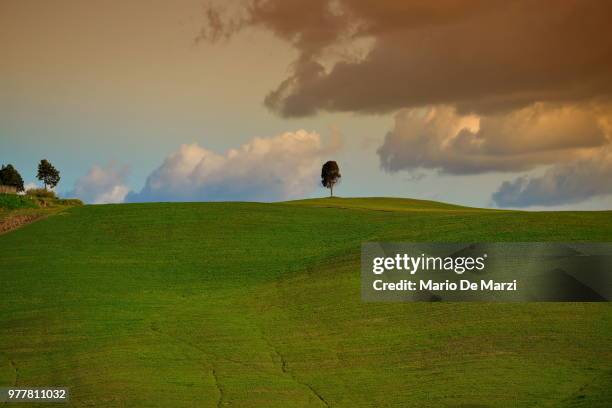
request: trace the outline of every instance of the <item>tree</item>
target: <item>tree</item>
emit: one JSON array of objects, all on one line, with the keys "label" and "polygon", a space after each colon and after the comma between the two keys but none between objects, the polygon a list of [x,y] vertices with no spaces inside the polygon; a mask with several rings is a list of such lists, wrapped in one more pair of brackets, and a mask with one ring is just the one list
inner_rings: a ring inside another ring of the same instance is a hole
[{"label": "tree", "polygon": [[333,189],[334,185],[338,183],[341,176],[338,165],[335,161],[327,161],[322,168],[321,177],[323,186],[330,189],[330,197],[333,197]]},{"label": "tree", "polygon": [[18,171],[11,165],[13,164],[9,164],[5,166],[3,165],[0,169],[0,185],[15,187],[17,191],[24,191],[24,183],[22,178]]},{"label": "tree", "polygon": [[45,183],[44,184],[46,190],[49,185],[52,189],[57,185],[60,180],[60,174],[58,170],[49,162],[45,159],[42,159],[38,166],[37,178]]}]

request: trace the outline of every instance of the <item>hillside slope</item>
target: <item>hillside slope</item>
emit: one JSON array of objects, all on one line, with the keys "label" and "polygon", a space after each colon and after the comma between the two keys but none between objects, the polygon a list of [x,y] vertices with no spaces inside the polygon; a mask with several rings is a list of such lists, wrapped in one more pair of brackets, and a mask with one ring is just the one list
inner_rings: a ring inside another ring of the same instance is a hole
[{"label": "hillside slope", "polygon": [[609,304],[536,303],[532,304],[427,303],[361,304],[359,290],[359,248],[362,241],[610,241],[612,237],[612,212],[535,213],[468,209],[427,202],[377,199],[332,199],[270,204],[248,203],[187,203],[110,205],[78,207],[0,236],[0,385],[71,387],[71,406],[248,407],[347,407],[414,406],[423,407],[610,406],[612,396],[607,385],[612,368],[612,310]]},{"label": "hillside slope", "polygon": [[434,211],[438,210],[449,211],[484,211],[481,209],[468,207],[445,203],[435,201],[400,198],[376,197],[349,198],[330,197],[325,198],[297,200],[285,202],[280,204],[290,205],[307,206],[312,207],[357,209],[390,211]]}]

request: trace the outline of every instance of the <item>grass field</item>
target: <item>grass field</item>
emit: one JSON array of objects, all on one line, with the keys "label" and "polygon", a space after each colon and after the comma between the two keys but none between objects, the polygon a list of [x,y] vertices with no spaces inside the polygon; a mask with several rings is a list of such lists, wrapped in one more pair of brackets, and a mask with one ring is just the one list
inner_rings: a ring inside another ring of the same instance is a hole
[{"label": "grass field", "polygon": [[225,203],[130,204],[76,207],[0,236],[0,386],[69,386],[72,406],[79,407],[450,407],[612,407],[612,309],[608,303],[537,303],[525,304],[444,303],[362,304],[359,292],[359,252],[362,241],[461,242],[544,241],[612,241],[612,212],[574,212],[540,213],[481,210],[424,201],[379,198],[307,200],[273,204]]}]

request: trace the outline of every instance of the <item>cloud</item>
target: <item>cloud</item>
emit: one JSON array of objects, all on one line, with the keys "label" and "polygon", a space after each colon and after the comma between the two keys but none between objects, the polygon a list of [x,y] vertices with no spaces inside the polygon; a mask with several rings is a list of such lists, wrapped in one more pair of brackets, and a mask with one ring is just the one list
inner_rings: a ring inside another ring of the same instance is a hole
[{"label": "cloud", "polygon": [[24,191],[28,191],[27,190],[39,188],[39,186],[34,182],[29,182],[24,185]]},{"label": "cloud", "polygon": [[224,154],[219,154],[195,144],[181,146],[179,150],[169,155],[160,167],[150,174],[142,191],[138,193],[130,193],[127,201],[228,201],[233,200],[270,201],[302,197],[317,187],[321,163],[331,154],[338,151],[341,145],[340,135],[333,136],[329,144],[324,146],[318,133],[299,130],[267,138],[255,138],[236,149],[232,149]]},{"label": "cloud", "polygon": [[109,163],[105,168],[97,165],[92,166],[87,174],[76,181],[73,190],[68,193],[68,196],[77,197],[88,203],[96,204],[113,203],[122,203],[130,190],[125,184],[125,180],[128,174],[128,167],[121,167],[114,163]]},{"label": "cloud", "polygon": [[612,194],[612,148],[606,148],[589,157],[580,158],[567,163],[554,165],[541,176],[537,177],[522,176],[510,181],[503,182],[499,189],[492,196],[493,201],[500,207],[515,207],[546,206],[579,203],[595,197],[608,195]]},{"label": "cloud", "polygon": [[[209,8],[208,38],[212,40],[228,37],[246,27],[261,27],[290,43],[299,52],[288,76],[264,98],[266,105],[278,114],[288,117],[311,115],[319,111],[390,112],[401,108],[443,104],[456,107],[459,112],[484,114],[517,109],[539,102],[571,103],[584,100],[609,100],[612,95],[612,29],[608,21],[612,11],[612,2],[568,0],[554,2],[469,0],[419,1],[321,0],[303,1],[271,0],[250,0],[239,10],[224,14],[217,8]],[[365,54],[359,57],[343,57],[342,51],[365,39],[371,44]]]},{"label": "cloud", "polygon": [[474,115],[459,115],[454,108],[443,106],[424,109],[403,109],[396,114],[394,129],[387,134],[383,143],[377,151],[382,168],[390,172],[422,168],[433,169],[452,174],[473,174],[494,171],[522,171],[531,169],[539,165],[546,165],[575,158],[583,154],[593,154],[611,142],[607,121],[611,116],[610,111],[583,106],[559,106],[538,103],[506,114]]}]

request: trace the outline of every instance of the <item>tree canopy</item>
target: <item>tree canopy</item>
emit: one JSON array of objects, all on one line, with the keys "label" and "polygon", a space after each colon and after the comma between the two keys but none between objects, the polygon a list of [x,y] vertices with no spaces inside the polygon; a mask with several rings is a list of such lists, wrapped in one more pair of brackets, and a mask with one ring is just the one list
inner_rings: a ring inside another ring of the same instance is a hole
[{"label": "tree canopy", "polygon": [[60,173],[50,162],[43,158],[39,164],[38,169],[37,178],[43,182],[46,190],[47,186],[53,188],[58,184],[60,180]]},{"label": "tree canopy", "polygon": [[322,168],[321,177],[321,181],[323,186],[330,189],[330,196],[333,197],[333,189],[334,185],[338,183],[341,176],[338,164],[334,161],[327,161]]},{"label": "tree canopy", "polygon": [[24,191],[24,183],[22,178],[18,171],[14,168],[12,164],[5,165],[7,166],[2,165],[0,169],[0,185],[15,187],[17,191]]}]

